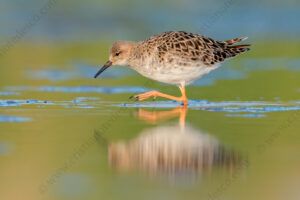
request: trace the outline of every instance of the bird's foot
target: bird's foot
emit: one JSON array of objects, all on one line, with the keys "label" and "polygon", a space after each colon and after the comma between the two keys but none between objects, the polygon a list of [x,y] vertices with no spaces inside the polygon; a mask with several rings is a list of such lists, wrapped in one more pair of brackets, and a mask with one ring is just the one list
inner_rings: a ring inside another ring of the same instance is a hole
[{"label": "bird's foot", "polygon": [[155,100],[158,95],[158,92],[156,91],[149,91],[151,92],[147,92],[145,93],[132,96],[129,98],[135,98],[137,100],[141,101],[147,99],[151,97],[153,97],[153,100]]},{"label": "bird's foot", "polygon": [[176,97],[169,95],[165,94],[155,91],[150,91],[145,93],[132,96],[129,98],[135,98],[137,100],[141,101],[147,99],[151,97],[153,97],[154,101],[157,97],[162,97],[173,100],[177,101],[182,102],[185,107],[188,103],[188,98],[187,100],[186,96]]}]

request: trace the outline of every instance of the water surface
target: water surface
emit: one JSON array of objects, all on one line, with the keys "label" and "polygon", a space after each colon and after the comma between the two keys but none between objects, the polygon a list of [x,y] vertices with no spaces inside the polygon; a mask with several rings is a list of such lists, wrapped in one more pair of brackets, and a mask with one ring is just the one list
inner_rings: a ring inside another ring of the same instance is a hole
[{"label": "water surface", "polygon": [[[0,83],[0,137],[1,183],[0,192],[3,199],[17,199],[22,194],[31,199],[198,199],[286,199],[288,195],[298,194],[297,186],[299,182],[299,137],[300,81],[299,58],[261,58],[255,53],[239,57],[226,63],[223,67],[187,88],[187,94],[190,99],[188,109],[181,108],[180,103],[159,98],[155,101],[136,102],[128,98],[132,95],[153,89],[179,96],[179,91],[176,87],[154,82],[142,77],[133,71],[120,67],[105,72],[103,77],[96,80],[91,77],[99,68],[90,65],[88,61],[66,66],[62,64],[61,57],[68,63],[71,55],[62,54],[59,58],[54,58],[50,63],[46,60],[37,60],[29,52],[26,60],[19,60],[16,64],[12,59],[18,52],[12,52],[2,61],[2,65],[15,67],[16,72],[6,69]],[[39,52],[40,57],[46,56],[50,49],[42,46]],[[27,62],[37,63],[26,68]]]}]

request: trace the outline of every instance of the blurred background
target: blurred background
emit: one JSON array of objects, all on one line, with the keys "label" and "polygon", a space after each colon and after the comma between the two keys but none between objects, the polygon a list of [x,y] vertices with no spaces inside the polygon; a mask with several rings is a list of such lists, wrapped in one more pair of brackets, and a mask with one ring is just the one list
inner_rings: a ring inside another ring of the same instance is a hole
[{"label": "blurred background", "polygon": [[173,1],[169,0],[157,1],[101,1],[89,0],[82,2],[79,1],[71,2],[60,0],[39,1],[35,0],[19,1],[1,1],[1,27],[2,25],[1,37],[4,41],[11,38],[15,35],[17,30],[19,30],[31,21],[35,21],[34,16],[42,15],[26,34],[26,39],[42,41],[64,41],[83,42],[99,40],[107,41],[119,39],[136,40],[140,40],[157,33],[172,30],[186,30],[203,34],[220,39],[233,37],[236,35],[246,35],[253,39],[297,39],[300,29],[298,21],[299,17],[299,2],[295,0],[288,0],[284,2],[278,0],[250,1],[237,1],[233,0],[221,1]]},{"label": "blurred background", "polygon": [[[254,0],[250,1],[226,0],[159,0],[147,1],[95,0],[77,1],[55,0],[1,0],[0,5],[0,177],[0,196],[4,199],[197,199],[299,199],[300,162],[299,158],[300,80],[300,0]],[[227,40],[238,37],[249,36],[247,43],[253,44],[250,51],[227,62],[220,68],[203,77],[187,88],[187,95],[191,99],[189,110],[177,109],[178,103],[160,99],[156,102],[148,101],[140,103],[128,100],[129,96],[155,89],[178,97],[178,88],[148,80],[127,67],[122,66],[112,67],[96,80],[92,77],[107,60],[110,45],[117,40],[141,41],[157,33],[172,30],[182,30],[207,36],[219,40]]]}]

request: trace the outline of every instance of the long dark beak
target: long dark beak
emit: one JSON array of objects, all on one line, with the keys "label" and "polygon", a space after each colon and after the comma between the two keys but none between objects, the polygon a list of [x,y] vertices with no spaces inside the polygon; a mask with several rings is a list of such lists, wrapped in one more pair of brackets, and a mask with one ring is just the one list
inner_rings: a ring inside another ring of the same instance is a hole
[{"label": "long dark beak", "polygon": [[112,62],[111,61],[107,61],[101,69],[95,74],[94,78],[96,78],[104,71],[112,65]]}]

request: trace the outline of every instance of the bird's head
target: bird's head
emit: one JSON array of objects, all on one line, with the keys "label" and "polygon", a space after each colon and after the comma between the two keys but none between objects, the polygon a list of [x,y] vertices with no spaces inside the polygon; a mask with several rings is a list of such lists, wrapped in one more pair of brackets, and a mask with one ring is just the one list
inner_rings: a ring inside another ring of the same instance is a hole
[{"label": "bird's head", "polygon": [[97,73],[97,74],[93,77],[96,78],[104,71],[111,66],[116,65],[129,65],[130,61],[130,56],[133,49],[135,48],[136,44],[135,42],[127,41],[118,41],[114,43],[110,49],[110,52],[109,59],[104,65]]}]

